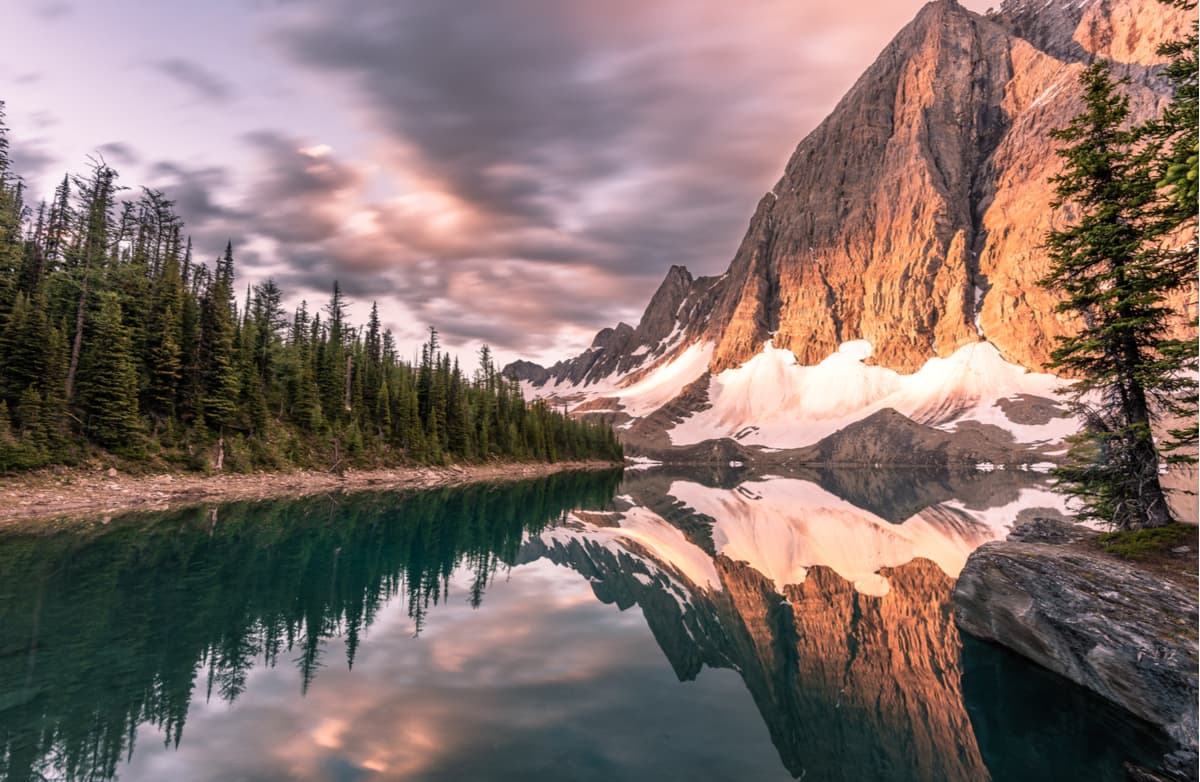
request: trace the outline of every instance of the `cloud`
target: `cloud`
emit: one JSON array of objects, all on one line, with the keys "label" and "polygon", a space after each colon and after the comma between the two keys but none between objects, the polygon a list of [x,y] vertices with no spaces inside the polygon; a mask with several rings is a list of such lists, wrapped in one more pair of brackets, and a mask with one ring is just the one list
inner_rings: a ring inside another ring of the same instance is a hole
[{"label": "cloud", "polygon": [[[378,280],[403,277],[412,287],[396,294],[425,317],[436,313],[451,339],[485,337],[532,349],[632,312],[634,321],[668,266],[680,262],[699,274],[717,273],[726,267],[760,196],[780,174],[791,148],[820,120],[878,49],[916,9],[879,8],[865,0],[847,0],[848,8],[763,0],[750,7],[668,0],[650,5],[632,0],[567,3],[550,0],[435,2],[431,0],[352,0],[337,9],[303,0],[291,4],[272,37],[291,59],[350,88],[345,97],[374,133],[373,169],[342,173],[334,210],[305,201],[314,218],[303,230],[329,230],[334,212],[366,229],[353,236],[354,247],[333,248],[310,274],[374,274]],[[381,179],[392,186],[393,197],[355,206],[352,190]],[[873,25],[852,22],[859,8],[871,11]],[[553,272],[557,268],[573,269],[585,286]],[[541,301],[540,315],[514,298]],[[475,314],[479,301],[492,302],[486,315]],[[522,287],[512,289],[508,273],[519,274]]]},{"label": "cloud", "polygon": [[[336,6],[322,0],[263,0],[253,4],[265,40],[332,98],[330,107],[354,127],[353,137],[317,138],[314,129],[266,127],[243,137],[252,159],[233,170],[159,164],[155,183],[178,203],[206,258],[233,237],[241,268],[254,275],[270,275],[298,296],[323,299],[335,278],[351,296],[377,300],[393,327],[417,333],[425,323],[437,324],[452,347],[486,340],[500,349],[550,361],[588,345],[592,332],[619,319],[635,321],[670,264],[684,264],[696,274],[717,274],[727,266],[757,201],[777,179],[793,146],[819,121],[917,6],[848,0],[836,7],[790,0],[757,0],[748,6],[679,0],[647,4],[633,0],[536,0],[437,2],[433,0],[346,0]],[[212,101],[230,100],[234,92],[225,80],[189,60],[172,59],[154,66]]]},{"label": "cloud", "polygon": [[12,139],[10,143],[9,157],[13,170],[27,182],[35,182],[48,172],[53,164],[57,162],[57,158],[46,149],[45,145],[36,139],[24,140]]},{"label": "cloud", "polygon": [[54,21],[72,15],[76,10],[75,6],[66,2],[51,1],[35,3],[33,9],[36,14],[44,19]]},{"label": "cloud", "polygon": [[226,103],[233,99],[235,91],[232,85],[222,77],[197,63],[179,58],[167,58],[152,63],[153,68],[191,90],[196,96],[215,103]]},{"label": "cloud", "polygon": [[117,166],[133,166],[140,162],[141,158],[133,146],[127,143],[118,141],[101,144],[97,149],[106,159]]}]

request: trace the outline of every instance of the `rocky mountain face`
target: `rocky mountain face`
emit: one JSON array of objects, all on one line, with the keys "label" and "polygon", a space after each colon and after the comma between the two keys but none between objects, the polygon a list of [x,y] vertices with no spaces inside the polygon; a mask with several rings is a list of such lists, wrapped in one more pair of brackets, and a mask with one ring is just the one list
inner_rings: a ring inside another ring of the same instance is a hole
[{"label": "rocky mountain face", "polygon": [[679,392],[706,372],[716,380],[771,348],[790,351],[799,367],[813,367],[837,353],[842,344],[860,339],[870,343],[868,363],[907,375],[976,342],[991,342],[1005,362],[1037,371],[1046,363],[1055,340],[1071,323],[1054,309],[1055,295],[1036,285],[1047,269],[1042,237],[1066,217],[1047,206],[1054,198],[1048,179],[1061,168],[1050,133],[1079,112],[1077,77],[1098,56],[1113,61],[1115,75],[1126,78],[1136,118],[1155,113],[1170,96],[1154,50],[1160,42],[1184,35],[1190,15],[1153,0],[1010,0],[984,17],[948,0],[934,0],[896,36],[822,124],[800,142],[777,185],[761,199],[727,273],[717,278],[694,278],[682,267],[672,267],[636,329],[625,324],[600,332],[586,353],[545,370],[535,365],[510,365],[509,375],[530,382],[530,391],[579,398],[634,386],[693,346],[706,345],[706,365],[677,380]]},{"label": "rocky mountain face", "polygon": [[625,376],[643,366],[648,367],[671,355],[685,337],[694,333],[707,317],[709,301],[705,294],[718,278],[694,278],[685,267],[676,265],[671,268],[650,301],[637,327],[622,323],[598,332],[588,350],[573,359],[559,362],[547,369],[531,362],[517,361],[506,366],[503,371],[507,376],[540,386],[549,381],[572,385],[586,385],[612,377]]}]

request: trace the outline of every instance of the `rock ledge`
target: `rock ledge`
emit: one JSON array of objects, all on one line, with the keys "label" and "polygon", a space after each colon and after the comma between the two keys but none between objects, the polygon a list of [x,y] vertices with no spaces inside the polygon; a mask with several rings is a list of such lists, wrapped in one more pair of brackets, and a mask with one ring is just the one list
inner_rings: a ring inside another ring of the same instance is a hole
[{"label": "rock ledge", "polygon": [[1196,591],[1184,589],[1130,563],[1096,552],[1082,542],[1096,534],[1063,522],[1041,519],[1018,526],[1008,540],[984,545],[970,556],[954,589],[957,625],[967,633],[1005,646],[1120,705],[1142,719],[1159,726],[1189,753],[1197,749],[1198,658]]}]

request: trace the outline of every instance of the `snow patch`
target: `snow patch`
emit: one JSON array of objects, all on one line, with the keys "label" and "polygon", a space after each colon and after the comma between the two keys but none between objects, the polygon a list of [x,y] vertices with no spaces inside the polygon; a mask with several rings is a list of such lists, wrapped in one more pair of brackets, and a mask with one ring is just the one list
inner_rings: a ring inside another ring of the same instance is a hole
[{"label": "snow patch", "polygon": [[974,326],[977,333],[980,337],[984,337],[981,320],[983,301],[985,292],[982,287],[975,285],[973,291],[973,296]]},{"label": "snow patch", "polygon": [[931,358],[911,376],[863,363],[872,351],[870,342],[859,340],[842,344],[839,350],[815,366],[799,366],[793,353],[767,342],[761,352],[743,365],[712,377],[709,388],[710,408],[690,416],[667,433],[675,446],[738,435],[742,443],[782,448],[804,447],[888,407],[916,421],[951,432],[967,420],[994,425],[1012,433],[1016,442],[1030,444],[1057,442],[1078,430],[1074,418],[1055,418],[1041,425],[1019,424],[1009,419],[995,402],[1023,394],[1052,399],[1065,382],[1051,375],[1033,373],[1005,361],[991,343],[979,342],[961,347],[948,358]]},{"label": "snow patch", "polygon": [[636,418],[645,417],[678,396],[682,389],[706,371],[712,356],[714,347],[712,343],[694,343],[674,358],[630,385],[617,391],[626,412]]}]

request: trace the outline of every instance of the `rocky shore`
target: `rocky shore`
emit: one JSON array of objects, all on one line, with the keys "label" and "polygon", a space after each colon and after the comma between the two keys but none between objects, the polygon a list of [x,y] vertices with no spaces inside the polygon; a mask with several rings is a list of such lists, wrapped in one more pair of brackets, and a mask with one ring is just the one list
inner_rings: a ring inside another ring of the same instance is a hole
[{"label": "rocky shore", "polygon": [[0,478],[0,527],[110,516],[129,511],[149,511],[194,504],[366,490],[421,489],[483,481],[504,481],[538,477],[562,471],[613,469],[621,466],[617,463],[592,461],[547,463],[495,463],[441,467],[414,467],[350,471],[340,474],[308,471],[238,474],[167,473],[141,476],[128,475],[111,468],[104,470],[61,469],[40,471]]},{"label": "rocky shore", "polygon": [[1103,551],[1096,540],[1098,533],[1059,521],[1039,519],[1018,526],[1007,540],[985,545],[971,555],[957,582],[954,593],[957,625],[967,633],[1005,646],[1116,703],[1138,717],[1163,729],[1182,749],[1166,758],[1163,766],[1177,778],[1195,778],[1198,729],[1198,605],[1194,567],[1195,541],[1190,547],[1191,576],[1181,570],[1124,560]]}]

